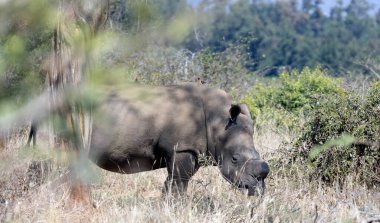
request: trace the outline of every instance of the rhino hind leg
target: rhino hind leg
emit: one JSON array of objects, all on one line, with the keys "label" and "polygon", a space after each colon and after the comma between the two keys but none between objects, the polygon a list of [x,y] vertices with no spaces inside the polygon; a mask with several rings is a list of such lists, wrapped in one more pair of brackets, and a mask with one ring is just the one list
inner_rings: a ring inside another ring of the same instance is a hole
[{"label": "rhino hind leg", "polygon": [[171,193],[175,196],[185,194],[187,189],[189,180],[197,171],[199,167],[198,163],[197,158],[193,153],[189,152],[179,152],[181,153],[176,153],[168,164],[167,167],[168,172],[168,176],[164,184],[163,193],[166,195]]}]

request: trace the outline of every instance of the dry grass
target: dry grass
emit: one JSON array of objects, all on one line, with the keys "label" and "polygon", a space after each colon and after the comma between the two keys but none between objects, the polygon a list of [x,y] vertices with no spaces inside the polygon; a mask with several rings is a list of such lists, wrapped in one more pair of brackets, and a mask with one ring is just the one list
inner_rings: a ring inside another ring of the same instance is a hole
[{"label": "dry grass", "polygon": [[[50,177],[50,181],[41,185],[37,183],[32,183],[27,173],[31,159],[26,156],[20,156],[19,148],[20,142],[16,140],[5,150],[0,153],[1,162],[0,185],[0,221],[23,222],[365,222],[376,219],[380,219],[380,193],[379,188],[370,190],[348,179],[346,184],[342,187],[328,187],[319,182],[311,182],[303,175],[302,168],[292,177],[280,175],[274,170],[267,180],[267,193],[262,197],[247,197],[232,188],[220,175],[216,167],[202,167],[192,180],[186,198],[182,199],[162,198],[161,193],[161,188],[166,177],[165,169],[131,175],[122,175],[104,171],[92,165],[98,177],[94,178],[91,185],[91,190],[94,206],[79,206],[74,207],[68,204],[68,186],[56,177]],[[258,147],[264,158],[272,158],[283,137],[270,132],[255,137]]]}]

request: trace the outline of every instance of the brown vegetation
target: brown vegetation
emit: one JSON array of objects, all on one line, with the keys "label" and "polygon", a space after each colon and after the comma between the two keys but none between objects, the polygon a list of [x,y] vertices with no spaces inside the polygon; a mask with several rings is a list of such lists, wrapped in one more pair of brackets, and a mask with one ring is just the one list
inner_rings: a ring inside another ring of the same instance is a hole
[{"label": "brown vegetation", "polygon": [[[1,164],[2,169],[7,170],[1,172],[0,189],[0,221],[33,222],[161,222],[329,222],[333,221],[342,222],[364,222],[379,219],[380,207],[378,203],[380,196],[379,188],[369,189],[355,182],[354,178],[349,177],[344,185],[325,186],[321,181],[310,181],[301,167],[290,175],[282,175],[276,171],[272,172],[267,181],[267,193],[262,197],[247,197],[231,187],[221,176],[216,167],[202,167],[190,182],[187,198],[181,199],[162,198],[161,193],[161,188],[166,176],[165,169],[130,175],[124,175],[108,172],[91,165],[91,169],[96,173],[91,184],[91,194],[92,204],[84,205],[72,205],[69,198],[70,190],[67,180],[63,180],[66,172],[56,164],[54,169],[41,185],[31,183],[31,178],[27,176],[32,162],[30,156],[20,156],[25,149],[19,147],[21,143],[20,139],[13,139],[9,149],[0,153],[1,160],[8,161]],[[289,135],[283,133],[279,135],[269,130],[255,135],[257,146],[265,159],[271,159],[276,158],[276,151],[280,145]]]}]

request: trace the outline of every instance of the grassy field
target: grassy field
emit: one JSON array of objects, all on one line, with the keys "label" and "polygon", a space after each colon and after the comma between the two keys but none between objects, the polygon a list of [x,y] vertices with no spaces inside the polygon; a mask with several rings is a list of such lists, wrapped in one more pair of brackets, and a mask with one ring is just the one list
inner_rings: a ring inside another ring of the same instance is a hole
[{"label": "grassy field", "polygon": [[[91,186],[92,205],[70,205],[68,186],[59,176],[65,174],[64,168],[59,168],[53,164],[53,170],[46,181],[41,181],[44,168],[36,168],[40,162],[33,162],[30,157],[47,157],[47,154],[30,156],[30,149],[21,147],[26,140],[23,134],[12,138],[0,152],[1,167],[0,180],[0,222],[143,222],[369,222],[380,218],[380,187],[369,190],[362,185],[358,185],[354,180],[347,179],[347,183],[343,186],[326,186],[317,181],[309,181],[305,175],[302,168],[291,176],[280,175],[278,170],[273,170],[267,180],[267,191],[263,197],[246,197],[233,188],[224,180],[216,167],[202,167],[197,174],[193,177],[186,197],[182,199],[162,198],[161,193],[161,188],[166,177],[166,169],[130,175],[123,175],[104,171],[92,165],[97,177],[93,178]],[[276,151],[282,142],[287,139],[286,135],[280,135],[269,131],[264,134],[255,137],[256,144],[264,159],[270,160],[276,156]]]}]

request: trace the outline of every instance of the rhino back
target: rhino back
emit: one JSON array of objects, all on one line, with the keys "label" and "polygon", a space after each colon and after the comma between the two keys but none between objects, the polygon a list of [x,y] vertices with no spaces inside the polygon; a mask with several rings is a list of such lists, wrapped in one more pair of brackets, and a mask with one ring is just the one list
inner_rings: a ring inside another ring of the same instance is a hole
[{"label": "rhino back", "polygon": [[[159,168],[164,166],[163,159],[171,157],[175,149],[182,151],[191,151],[195,153],[201,153],[205,152],[207,147],[206,108],[218,109],[218,99],[223,101],[224,96],[213,98],[212,94],[219,95],[219,91],[201,86],[195,85],[183,85],[178,86],[146,88],[146,87],[123,91],[111,91],[101,104],[94,119],[90,156],[97,163],[103,163],[104,169],[110,163],[119,168],[124,165],[134,165],[130,162],[138,161],[139,168],[143,171],[148,169],[142,169],[141,164],[151,169]],[[218,111],[212,112],[208,111],[208,113],[215,115]]]}]

